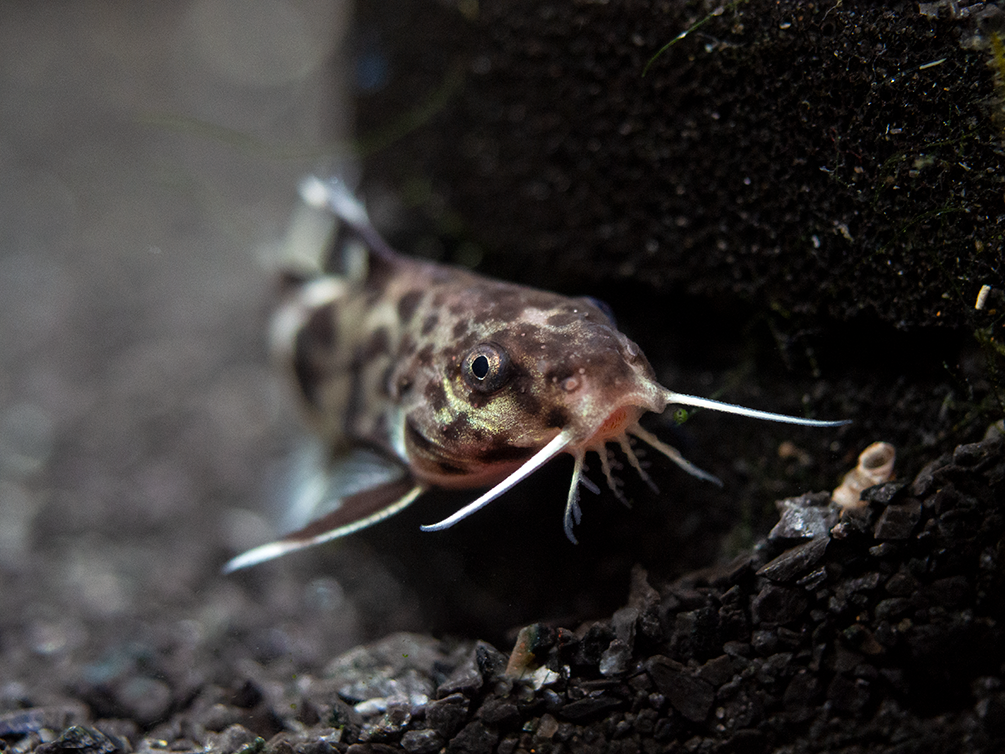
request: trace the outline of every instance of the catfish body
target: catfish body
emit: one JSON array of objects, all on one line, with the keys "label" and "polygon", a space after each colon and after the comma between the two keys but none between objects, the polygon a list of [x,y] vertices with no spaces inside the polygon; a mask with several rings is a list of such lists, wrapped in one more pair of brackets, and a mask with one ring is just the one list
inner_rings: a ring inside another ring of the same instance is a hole
[{"label": "catfish body", "polygon": [[589,421],[640,376],[645,383],[653,379],[653,370],[637,346],[615,328],[607,315],[587,299],[575,299],[489,279],[469,272],[397,256],[375,258],[362,285],[347,286],[343,294],[313,310],[294,340],[290,365],[310,422],[332,447],[365,442],[400,460],[420,483],[442,487],[480,487],[499,481],[559,433],[578,422],[586,433],[597,421]]},{"label": "catfish body", "polygon": [[364,483],[322,485],[321,517],[301,530],[232,560],[225,570],[234,570],[356,531],[401,510],[429,488],[492,488],[449,518],[424,530],[444,529],[484,506],[559,453],[571,453],[576,460],[565,512],[565,532],[574,543],[573,524],[579,521],[578,485],[594,486],[582,476],[585,453],[597,451],[609,488],[621,495],[609,462],[607,443],[616,441],[633,467],[645,477],[629,441],[629,434],[657,449],[692,474],[717,482],[641,427],[637,421],[645,412],[662,412],[669,403],[700,406],[770,420],[813,425],[839,424],[772,414],[676,393],[656,383],[653,369],[637,345],[617,329],[610,316],[591,299],[569,297],[484,277],[463,269],[408,258],[392,250],[373,228],[363,209],[340,182],[310,179],[301,187],[305,202],[331,211],[346,227],[337,249],[344,272],[297,277],[275,317],[272,334],[276,352],[290,374],[310,424],[328,448],[333,471],[363,447],[375,452],[377,471]]}]

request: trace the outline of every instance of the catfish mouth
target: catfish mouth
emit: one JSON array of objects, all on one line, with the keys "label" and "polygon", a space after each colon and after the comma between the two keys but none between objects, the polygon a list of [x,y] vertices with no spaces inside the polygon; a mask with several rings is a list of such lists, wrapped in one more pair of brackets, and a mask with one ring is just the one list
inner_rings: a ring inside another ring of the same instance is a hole
[{"label": "catfish mouth", "polygon": [[[439,523],[421,527],[423,531],[439,531],[450,527],[488,504],[559,454],[568,453],[574,457],[574,468],[564,516],[564,530],[568,539],[575,544],[577,540],[573,532],[574,525],[580,523],[579,486],[584,486],[598,494],[600,488],[584,476],[586,454],[591,451],[597,453],[608,486],[619,500],[626,501],[619,483],[613,473],[608,443],[616,441],[632,467],[651,488],[657,488],[640,463],[631,444],[631,437],[637,438],[665,455],[689,473],[722,486],[721,482],[714,476],[697,468],[683,457],[677,450],[665,444],[639,424],[639,418],[650,409],[627,403],[619,406],[609,413],[596,429],[588,431],[587,440],[577,439],[578,432],[571,426],[565,428],[524,462],[514,462],[514,469],[492,488],[474,501]],[[466,480],[470,485],[472,478],[467,476]]]},{"label": "catfish mouth", "polygon": [[628,427],[636,423],[643,413],[642,409],[622,406],[614,410],[593,434],[585,444],[590,447],[596,444],[603,444],[624,434]]},{"label": "catfish mouth", "polygon": [[405,421],[404,441],[407,460],[414,476],[425,484],[444,488],[457,489],[492,485],[506,478],[528,461],[539,450],[534,447],[502,446],[463,454],[453,454],[429,438],[410,420]]}]

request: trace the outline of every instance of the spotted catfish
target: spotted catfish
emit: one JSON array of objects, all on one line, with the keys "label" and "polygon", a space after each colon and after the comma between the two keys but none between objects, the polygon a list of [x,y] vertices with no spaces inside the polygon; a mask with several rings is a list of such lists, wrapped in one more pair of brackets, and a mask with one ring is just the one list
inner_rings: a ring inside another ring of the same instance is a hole
[{"label": "spotted catfish", "polygon": [[574,543],[573,525],[580,521],[579,486],[598,490],[583,474],[586,454],[596,452],[609,487],[620,497],[619,481],[613,477],[608,443],[618,444],[631,466],[648,481],[631,444],[632,436],[664,454],[690,474],[718,483],[640,425],[639,419],[648,412],[662,413],[669,404],[700,407],[774,421],[828,427],[844,423],[788,417],[678,393],[657,384],[653,369],[637,345],[617,329],[608,313],[592,299],[568,297],[483,277],[469,271],[409,258],[394,252],[374,229],[364,209],[340,181],[307,180],[300,189],[307,205],[328,210],[348,232],[339,247],[343,273],[301,276],[273,321],[273,340],[294,381],[309,420],[331,454],[327,478],[300,506],[324,515],[281,540],[251,550],[227,563],[228,572],[349,534],[395,514],[431,488],[491,488],[468,505],[425,531],[445,530],[480,509],[562,452],[574,456],[574,468],[564,516],[565,534]]}]

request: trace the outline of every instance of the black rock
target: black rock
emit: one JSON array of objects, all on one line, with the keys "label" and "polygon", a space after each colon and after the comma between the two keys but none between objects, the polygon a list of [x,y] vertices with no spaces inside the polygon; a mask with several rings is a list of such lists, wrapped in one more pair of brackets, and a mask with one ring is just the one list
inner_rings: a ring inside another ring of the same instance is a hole
[{"label": "black rock", "polygon": [[728,654],[724,654],[709,660],[700,667],[697,672],[698,677],[707,682],[714,687],[719,687],[731,679],[735,671],[735,664]]},{"label": "black rock", "polygon": [[35,750],[36,754],[73,754],[79,752],[86,752],[90,754],[116,754],[120,752],[128,752],[132,749],[127,742],[109,736],[94,728],[79,726],[72,726],[64,731],[62,735],[54,741],[38,746]]},{"label": "black rock", "polygon": [[429,726],[444,738],[450,738],[462,725],[467,716],[469,705],[468,697],[457,692],[442,699],[429,702],[425,708],[426,720]]},{"label": "black rock", "polygon": [[860,496],[864,501],[885,506],[890,504],[900,491],[905,487],[905,483],[901,482],[888,482],[881,484],[872,486],[863,490]]},{"label": "black rock", "polygon": [[442,748],[444,741],[442,736],[434,730],[430,729],[424,729],[422,730],[415,730],[406,732],[401,739],[401,747],[410,754],[429,754],[438,751]]},{"label": "black rock", "polygon": [[565,718],[576,721],[581,721],[623,705],[623,700],[613,696],[602,694],[598,696],[589,696],[569,703],[562,707],[560,714]]},{"label": "black rock", "polygon": [[986,457],[989,448],[986,446],[991,443],[980,442],[975,443],[965,444],[956,447],[953,453],[953,463],[963,467],[976,465]]},{"label": "black rock", "polygon": [[603,623],[597,622],[590,626],[582,640],[574,647],[573,662],[578,665],[599,666],[603,653],[609,646],[611,641],[615,638],[614,633],[609,626]]},{"label": "black rock", "polygon": [[808,493],[795,498],[787,498],[776,503],[781,513],[780,520],[767,536],[773,540],[789,540],[812,539],[826,536],[837,520],[837,511],[829,505],[831,496],[827,493]]},{"label": "black rock", "polygon": [[843,674],[837,674],[832,680],[827,689],[826,697],[833,710],[839,714],[854,715],[861,713],[866,709],[870,699],[872,684],[866,679],[847,676]]},{"label": "black rock", "polygon": [[926,464],[923,468],[916,476],[910,486],[910,490],[913,495],[920,498],[926,497],[932,489],[935,483],[935,474],[937,470],[946,466],[950,461],[950,456],[944,455],[937,459]]},{"label": "black rock", "polygon": [[814,590],[826,581],[828,574],[825,567],[818,567],[796,581],[797,585],[809,591]]},{"label": "black rock", "polygon": [[807,599],[800,591],[769,584],[763,588],[753,600],[751,606],[751,611],[754,622],[758,624],[777,625],[787,623],[797,618],[804,613],[808,605]]},{"label": "black rock", "polygon": [[970,582],[964,576],[955,576],[935,580],[924,591],[927,598],[934,604],[950,608],[961,605],[969,599],[971,590]]},{"label": "black rock", "polygon": [[821,691],[821,685],[816,676],[805,670],[801,670],[792,677],[787,686],[782,699],[784,707],[797,719],[807,719],[812,715]]},{"label": "black rock", "polygon": [[700,609],[677,613],[670,631],[669,645],[671,654],[676,657],[702,659],[712,654],[718,641],[719,629],[719,618],[718,611],[711,607],[705,607]]},{"label": "black rock", "polygon": [[474,651],[471,657],[455,669],[453,673],[437,688],[437,695],[442,698],[459,692],[469,696],[475,695],[481,688],[484,682]]},{"label": "black rock", "polygon": [[7,736],[21,736],[37,732],[45,728],[59,730],[85,722],[88,716],[87,708],[79,704],[68,704],[64,705],[12,710],[0,714],[0,737]]},{"label": "black rock", "polygon": [[890,594],[894,596],[905,597],[914,593],[918,587],[918,582],[916,578],[908,573],[902,571],[895,574],[888,579],[885,585],[885,590]]},{"label": "black rock", "polygon": [[516,704],[512,701],[505,698],[491,697],[482,704],[477,713],[478,717],[488,723],[494,724],[503,723],[516,719],[519,715],[519,710]]},{"label": "black rock", "polygon": [[624,674],[630,668],[632,655],[632,650],[623,640],[615,638],[602,655],[598,667],[601,674],[605,676],[612,676]]},{"label": "black rock", "polygon": [[879,621],[895,621],[900,619],[912,606],[911,600],[901,597],[895,597],[882,600],[875,605],[874,612],[875,618]]},{"label": "black rock", "polygon": [[881,540],[888,539],[905,539],[909,537],[920,519],[922,506],[917,500],[910,500],[906,502],[887,506],[881,514],[874,528],[874,537]]},{"label": "black rock", "polygon": [[773,654],[779,650],[780,644],[776,631],[772,629],[766,630],[757,630],[752,633],[751,638],[751,645],[756,652],[762,656],[767,656]]},{"label": "black rock", "polygon": [[[487,680],[493,680],[499,677],[505,670],[507,663],[507,656],[485,641],[477,641],[475,648],[475,658],[478,669],[482,677]],[[542,640],[537,649],[543,653],[549,644]],[[553,633],[549,633],[549,641],[554,642]]]},{"label": "black rock", "polygon": [[379,718],[375,722],[364,724],[359,735],[360,742],[388,742],[397,741],[402,734],[404,727],[411,721],[411,714],[407,708],[396,706],[389,709]]},{"label": "black rock", "polygon": [[786,551],[765,565],[757,571],[756,575],[765,577],[777,582],[787,582],[792,581],[807,571],[822,558],[830,541],[828,536],[820,536]]},{"label": "black rock", "polygon": [[459,754],[490,754],[498,741],[498,733],[491,731],[481,722],[476,720],[467,725],[448,743],[447,750]]},{"label": "black rock", "polygon": [[760,754],[767,749],[767,738],[764,732],[754,729],[744,729],[736,732],[733,736],[718,747],[717,754]]},{"label": "black rock", "polygon": [[698,677],[690,670],[681,664],[663,656],[658,655],[650,658],[646,666],[647,671],[659,690],[668,698],[672,706],[686,718],[695,722],[703,721],[707,716],[715,697],[715,691],[712,685]]},{"label": "black rock", "polygon": [[398,748],[390,745],[378,743],[357,743],[351,745],[345,750],[347,754],[399,754]]}]

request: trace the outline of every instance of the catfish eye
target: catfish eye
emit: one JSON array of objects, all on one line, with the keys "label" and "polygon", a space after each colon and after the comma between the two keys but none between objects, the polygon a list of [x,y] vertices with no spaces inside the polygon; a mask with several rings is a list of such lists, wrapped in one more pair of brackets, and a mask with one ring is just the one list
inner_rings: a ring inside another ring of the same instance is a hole
[{"label": "catfish eye", "polygon": [[477,392],[488,394],[496,392],[508,382],[511,375],[509,356],[501,347],[493,343],[481,343],[474,348],[465,356],[462,366],[462,376],[467,385]]}]

